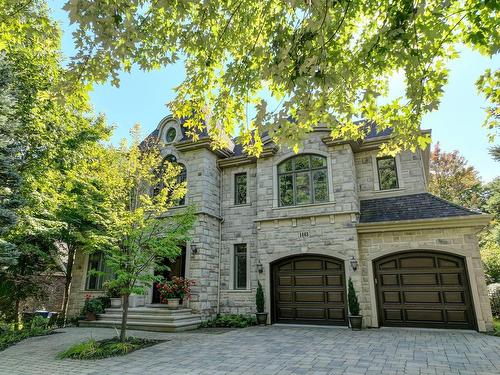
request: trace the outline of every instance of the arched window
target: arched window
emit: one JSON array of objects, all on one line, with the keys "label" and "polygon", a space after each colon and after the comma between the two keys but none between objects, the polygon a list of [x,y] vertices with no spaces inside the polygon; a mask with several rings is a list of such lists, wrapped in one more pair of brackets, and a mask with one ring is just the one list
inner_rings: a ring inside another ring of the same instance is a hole
[{"label": "arched window", "polygon": [[[178,183],[185,182],[187,178],[187,173],[185,165],[177,162],[177,158],[173,155],[167,155],[163,160],[161,165],[159,169],[160,173],[163,174],[165,170],[165,162],[167,162],[178,165],[180,167],[180,171],[177,177],[177,181]],[[163,185],[154,188],[153,193],[154,195],[158,194],[161,189],[163,189]],[[185,197],[184,195],[177,203],[177,205],[184,205],[185,203]]]},{"label": "arched window", "polygon": [[279,206],[288,206],[327,202],[329,197],[328,186],[327,159],[323,156],[311,154],[303,154],[287,159],[278,165],[278,196]]}]

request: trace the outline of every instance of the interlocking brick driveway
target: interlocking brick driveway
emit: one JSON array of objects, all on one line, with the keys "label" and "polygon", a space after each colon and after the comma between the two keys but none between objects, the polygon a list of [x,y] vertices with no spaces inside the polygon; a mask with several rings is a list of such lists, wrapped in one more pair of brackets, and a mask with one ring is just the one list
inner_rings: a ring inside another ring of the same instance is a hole
[{"label": "interlocking brick driveway", "polygon": [[29,339],[0,353],[0,374],[18,375],[33,374],[100,374],[260,374],[384,374],[500,374],[500,338],[471,332],[394,329],[365,330],[356,332],[341,328],[269,326],[235,330],[217,334],[200,331],[172,334],[151,333],[130,331],[132,335],[171,340],[124,356],[95,361],[57,360],[56,354],[70,345],[91,336],[97,339],[111,336],[115,333],[113,329],[93,328],[68,328],[57,334]]}]

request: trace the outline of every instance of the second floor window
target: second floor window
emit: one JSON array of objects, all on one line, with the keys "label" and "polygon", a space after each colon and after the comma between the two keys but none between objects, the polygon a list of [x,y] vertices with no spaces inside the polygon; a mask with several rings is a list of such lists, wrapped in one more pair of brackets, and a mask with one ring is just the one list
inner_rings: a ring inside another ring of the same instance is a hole
[{"label": "second floor window", "polygon": [[394,157],[382,157],[377,159],[377,164],[379,184],[379,189],[382,190],[397,189],[399,186],[398,178],[397,174],[396,161]]},{"label": "second floor window", "polygon": [[247,204],[247,173],[239,173],[234,175],[235,183],[235,205]]},{"label": "second floor window", "polygon": [[234,247],[234,276],[233,289],[247,289],[247,248],[246,244],[235,244]]},{"label": "second floor window", "polygon": [[289,206],[316,203],[327,202],[329,197],[328,186],[327,159],[319,155],[299,155],[286,160],[278,165],[278,196],[279,206]]}]

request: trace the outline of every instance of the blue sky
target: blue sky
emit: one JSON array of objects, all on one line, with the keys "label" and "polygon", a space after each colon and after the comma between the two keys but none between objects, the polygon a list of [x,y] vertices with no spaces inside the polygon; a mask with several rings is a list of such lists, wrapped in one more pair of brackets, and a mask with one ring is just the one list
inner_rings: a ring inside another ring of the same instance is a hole
[{"label": "blue sky", "polygon": [[[488,68],[496,69],[500,67],[500,56],[490,59],[470,50],[463,48],[459,59],[449,62],[450,76],[439,110],[425,116],[423,120],[422,129],[432,129],[433,143],[440,142],[442,149],[448,151],[459,150],[471,164],[479,171],[484,182],[490,181],[500,174],[500,163],[493,161],[487,150],[491,146],[487,138],[487,131],[481,126],[485,117],[486,101],[477,93],[475,82],[481,73]],[[108,84],[95,86],[91,98],[95,111],[104,113],[108,121],[116,127],[112,142],[117,142],[122,138],[128,136],[129,129],[136,123],[140,123],[145,134],[151,132],[163,117],[170,113],[165,104],[174,98],[174,89],[184,78],[184,67],[180,63],[164,69],[146,73],[134,68],[130,74],[122,73],[120,87],[116,88]],[[74,50],[71,34],[73,28],[69,25],[66,13],[61,8],[64,2],[59,0],[49,0],[49,5],[53,12],[53,17],[58,20],[63,31],[62,49],[66,56],[71,56]],[[402,86],[402,80],[395,79],[392,84],[395,91]]]}]

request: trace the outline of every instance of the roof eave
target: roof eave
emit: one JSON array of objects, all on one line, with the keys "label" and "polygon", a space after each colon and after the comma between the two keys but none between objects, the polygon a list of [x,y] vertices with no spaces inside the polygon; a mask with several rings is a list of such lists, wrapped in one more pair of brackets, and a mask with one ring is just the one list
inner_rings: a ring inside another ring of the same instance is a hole
[{"label": "roof eave", "polygon": [[489,224],[492,219],[492,216],[487,214],[479,214],[475,215],[454,216],[426,219],[402,220],[361,223],[357,224],[357,229],[358,233],[369,233],[395,231],[399,231],[419,229],[438,229],[447,228],[470,227],[475,227],[482,228]]}]

